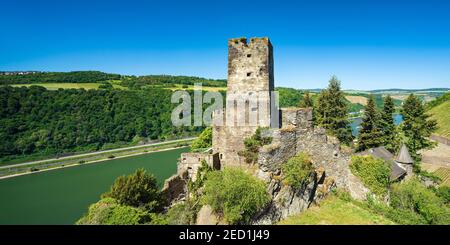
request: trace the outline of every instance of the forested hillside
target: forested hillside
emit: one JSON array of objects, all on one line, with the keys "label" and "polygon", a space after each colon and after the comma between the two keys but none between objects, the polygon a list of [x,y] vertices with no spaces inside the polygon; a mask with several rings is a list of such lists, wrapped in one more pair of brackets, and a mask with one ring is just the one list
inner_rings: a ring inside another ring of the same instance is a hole
[{"label": "forested hillside", "polygon": [[10,75],[0,75],[0,85],[9,84],[21,84],[44,83],[88,83],[105,81],[110,80],[116,80],[121,78],[121,75],[115,74],[110,74],[102,72],[96,71],[75,71],[73,72],[40,72],[28,74],[18,75],[20,74]]},{"label": "forested hillside", "polygon": [[128,76],[116,74],[112,74],[96,71],[74,71],[72,72],[41,72],[26,74],[18,74],[10,75],[0,74],[0,85],[11,84],[22,84],[45,83],[88,83],[101,82],[113,80],[119,80],[118,82],[123,86],[131,88],[137,88],[137,89],[148,86],[158,86],[168,87],[176,85],[193,85],[196,83],[202,83],[203,86],[214,87],[226,87],[226,80],[222,79],[211,79],[188,76],[154,75],[138,76]]},{"label": "forested hillside", "polygon": [[83,150],[98,150],[108,144],[137,141],[143,138],[156,139],[162,139],[194,134],[201,128],[189,127],[177,128],[173,127],[170,119],[173,106],[170,101],[172,91],[161,89],[154,89],[127,91],[119,90],[92,90],[72,89],[52,91],[36,86],[17,88],[2,86],[0,90],[0,139],[0,160],[7,160],[21,155],[36,154],[44,155]]}]

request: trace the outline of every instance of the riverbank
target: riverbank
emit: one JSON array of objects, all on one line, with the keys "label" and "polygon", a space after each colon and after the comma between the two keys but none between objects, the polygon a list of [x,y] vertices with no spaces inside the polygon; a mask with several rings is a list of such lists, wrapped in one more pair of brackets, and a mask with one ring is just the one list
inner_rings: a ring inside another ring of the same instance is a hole
[{"label": "riverbank", "polygon": [[[141,155],[154,153],[173,150],[178,149],[187,148],[187,146],[182,146],[178,147],[175,147],[157,150],[146,152],[137,153],[133,154],[120,156],[113,158],[102,159],[88,162],[87,162],[82,165],[97,163],[109,161],[118,159],[131,157]],[[41,173],[47,171],[72,167],[76,166],[80,166],[81,164],[77,163],[79,164],[63,165],[59,167],[49,168],[38,171],[33,171],[14,174],[12,175],[0,176],[0,180],[24,175]]]},{"label": "riverbank", "polygon": [[175,149],[189,146],[190,144],[195,138],[189,138],[185,139],[182,139],[143,145],[130,147],[121,148],[103,151],[75,155],[57,159],[50,159],[31,162],[12,165],[2,166],[0,168],[0,179],[8,178],[34,173],[69,167],[76,166],[122,158],[166,150]]}]

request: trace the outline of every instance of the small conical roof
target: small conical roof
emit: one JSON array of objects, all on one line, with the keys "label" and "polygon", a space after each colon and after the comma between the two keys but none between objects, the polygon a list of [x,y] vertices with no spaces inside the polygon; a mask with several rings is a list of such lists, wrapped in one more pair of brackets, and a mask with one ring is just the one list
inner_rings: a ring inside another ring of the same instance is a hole
[{"label": "small conical roof", "polygon": [[413,163],[413,159],[412,159],[408,150],[408,149],[405,144],[402,144],[401,148],[397,156],[396,161],[397,162],[405,164],[411,164]]}]

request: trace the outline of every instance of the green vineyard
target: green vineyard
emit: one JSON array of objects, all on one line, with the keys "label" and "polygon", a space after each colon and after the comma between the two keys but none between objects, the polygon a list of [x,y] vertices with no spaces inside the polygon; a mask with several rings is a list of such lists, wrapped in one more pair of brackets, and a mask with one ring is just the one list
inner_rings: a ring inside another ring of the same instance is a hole
[{"label": "green vineyard", "polygon": [[441,184],[443,185],[450,186],[450,169],[448,168],[444,168],[442,167],[438,169],[433,173],[440,178],[441,178],[442,182]]}]

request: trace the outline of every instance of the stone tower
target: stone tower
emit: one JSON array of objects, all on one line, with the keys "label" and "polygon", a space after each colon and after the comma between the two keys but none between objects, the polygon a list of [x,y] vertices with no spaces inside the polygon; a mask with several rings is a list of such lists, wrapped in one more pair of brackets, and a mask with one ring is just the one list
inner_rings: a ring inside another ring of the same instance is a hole
[{"label": "stone tower", "polygon": [[237,38],[228,40],[228,70],[227,93],[226,109],[214,112],[214,120],[221,118],[222,125],[219,125],[215,120],[213,128],[213,153],[219,155],[220,163],[222,167],[228,165],[240,165],[245,163],[243,158],[237,154],[244,149],[243,140],[252,135],[258,127],[269,127],[276,116],[274,116],[276,111],[271,100],[271,93],[274,87],[273,62],[272,46],[268,38],[251,38],[248,42],[247,38]]}]

